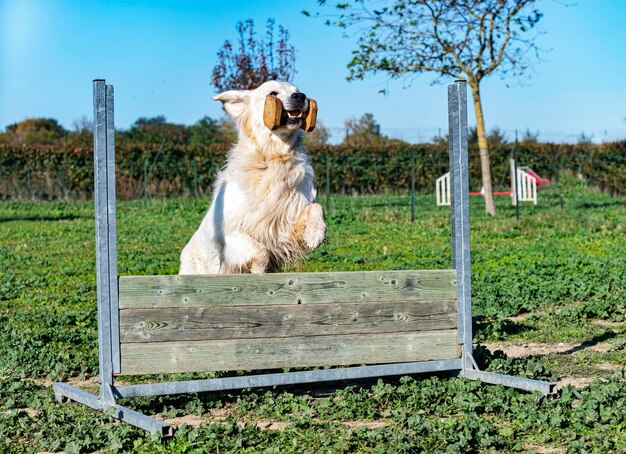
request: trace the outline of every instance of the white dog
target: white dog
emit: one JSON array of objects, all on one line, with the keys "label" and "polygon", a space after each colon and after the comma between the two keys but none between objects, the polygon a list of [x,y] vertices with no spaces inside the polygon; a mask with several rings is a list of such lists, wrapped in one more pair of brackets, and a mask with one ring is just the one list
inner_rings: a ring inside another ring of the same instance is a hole
[{"label": "white dog", "polygon": [[[322,207],[314,202],[313,171],[303,145],[304,133],[301,128],[310,103],[305,95],[290,83],[270,81],[253,90],[233,90],[224,92],[212,98],[222,102],[226,111],[238,123],[239,140],[229,152],[227,166],[217,174],[211,205],[199,228],[181,253],[181,264],[179,274],[258,273],[279,271],[283,264],[292,263],[323,242],[326,230]],[[267,96],[277,96],[288,113],[287,124],[272,132],[263,122],[264,103]]]}]

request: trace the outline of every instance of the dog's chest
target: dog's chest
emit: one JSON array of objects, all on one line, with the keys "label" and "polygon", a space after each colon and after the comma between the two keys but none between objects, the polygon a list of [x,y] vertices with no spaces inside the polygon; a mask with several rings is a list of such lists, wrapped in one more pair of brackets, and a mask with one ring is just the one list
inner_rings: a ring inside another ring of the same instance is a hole
[{"label": "dog's chest", "polygon": [[308,162],[291,160],[284,161],[274,160],[266,163],[266,167],[259,172],[253,172],[249,179],[251,183],[249,188],[251,192],[251,199],[257,199],[260,197],[267,203],[271,202],[276,203],[291,201],[292,204],[298,198],[303,197],[307,201],[311,201],[313,172]]}]

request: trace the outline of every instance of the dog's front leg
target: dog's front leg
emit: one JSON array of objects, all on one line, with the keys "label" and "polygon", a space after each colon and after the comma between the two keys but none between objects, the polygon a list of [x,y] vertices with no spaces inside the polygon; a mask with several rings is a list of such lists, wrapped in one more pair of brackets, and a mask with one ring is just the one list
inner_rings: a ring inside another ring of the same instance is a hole
[{"label": "dog's front leg", "polygon": [[319,247],[325,239],[326,227],[324,220],[324,211],[320,204],[316,203],[312,203],[304,208],[300,215],[295,230],[296,235],[298,235],[298,240],[304,244],[309,250],[313,250]]},{"label": "dog's front leg", "polygon": [[239,232],[235,232],[225,236],[224,241],[224,247],[222,251],[220,273],[265,273],[269,264],[269,256],[265,247],[260,243],[244,233]]}]

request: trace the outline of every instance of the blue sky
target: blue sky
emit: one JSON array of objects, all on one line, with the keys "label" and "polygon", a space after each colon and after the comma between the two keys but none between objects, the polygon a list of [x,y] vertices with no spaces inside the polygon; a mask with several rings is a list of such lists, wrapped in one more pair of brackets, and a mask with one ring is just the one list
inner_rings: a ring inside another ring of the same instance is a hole
[{"label": "blue sky", "polygon": [[[0,0],[0,128],[25,118],[41,116],[57,118],[67,129],[83,115],[91,116],[91,79],[106,78],[116,89],[116,126],[126,128],[141,116],[165,115],[169,121],[190,125],[205,115],[215,118],[222,116],[220,105],[210,99],[215,94],[209,82],[217,51],[226,39],[235,39],[235,23],[248,18],[254,19],[261,34],[268,16],[289,29],[297,54],[295,85],[319,102],[321,119],[339,140],[345,119],[372,112],[386,134],[412,142],[429,140],[440,129],[446,131],[446,91],[443,85],[431,85],[431,75],[418,76],[407,89],[402,81],[387,84],[384,76],[351,83],[344,80],[354,39],[342,37],[342,31],[325,26],[321,20],[303,17],[301,9],[317,10],[315,1],[191,1],[159,0],[148,1],[66,0]],[[575,142],[582,130],[598,142],[626,138],[626,0],[539,0],[545,15],[540,27],[546,32],[537,43],[548,51],[530,73],[531,79],[510,88],[496,76],[483,81],[484,110],[488,128],[498,125],[512,139],[514,129],[540,131],[540,140]],[[390,93],[384,97],[377,92],[386,86]]]}]

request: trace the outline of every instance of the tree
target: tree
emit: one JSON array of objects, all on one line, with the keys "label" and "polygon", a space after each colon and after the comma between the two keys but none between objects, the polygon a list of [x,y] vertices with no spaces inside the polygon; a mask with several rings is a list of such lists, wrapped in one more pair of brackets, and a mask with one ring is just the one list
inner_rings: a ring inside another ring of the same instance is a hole
[{"label": "tree", "polygon": [[346,130],[346,135],[343,141],[344,145],[356,146],[371,145],[378,145],[389,142],[389,139],[381,134],[380,130],[380,126],[376,121],[372,113],[366,113],[359,118],[360,119],[353,118],[346,120],[344,123]]},{"label": "tree", "polygon": [[222,142],[220,127],[220,123],[217,121],[207,116],[205,116],[193,125],[189,127],[189,143],[193,145],[207,145]]},{"label": "tree", "polygon": [[448,146],[449,134],[444,134],[446,135],[442,136],[439,134],[437,135],[432,137],[431,140],[433,144],[438,145],[443,145]]},{"label": "tree", "polygon": [[232,118],[228,116],[224,116],[218,121],[218,125],[221,139],[222,143],[233,144],[237,141],[238,137],[239,130],[235,122]]},{"label": "tree", "polygon": [[508,143],[505,133],[497,126],[492,128],[487,138],[488,144],[493,145],[502,145]]},{"label": "tree", "polygon": [[137,119],[127,132],[119,135],[122,140],[126,139],[132,142],[160,143],[179,144],[188,143],[189,132],[186,126],[167,122],[165,117],[161,115],[149,118],[143,117]]},{"label": "tree", "polygon": [[93,134],[93,122],[86,115],[82,115],[79,119],[75,119],[73,122],[73,132],[80,134],[89,134],[89,135]]},{"label": "tree", "polygon": [[54,144],[67,135],[67,131],[60,125],[56,119],[48,118],[30,118],[8,126],[7,125],[6,130],[7,141],[11,143],[20,144]]},{"label": "tree", "polygon": [[468,143],[473,145],[478,143],[478,135],[477,128],[478,127],[474,126],[473,127],[469,127],[468,138]]},{"label": "tree", "polygon": [[527,127],[525,131],[522,133],[521,142],[532,143],[538,143],[538,141],[540,133],[539,131],[533,132]]},{"label": "tree", "polygon": [[[487,143],[490,145],[502,145],[508,143],[508,140],[506,139],[506,135],[497,125],[488,133],[487,138]],[[478,144],[479,141],[478,136],[478,129],[475,125],[469,128],[468,143],[474,145]]]},{"label": "tree", "polygon": [[254,22],[250,19],[237,23],[238,41],[237,50],[228,39],[217,53],[218,63],[214,66],[212,76],[212,84],[218,92],[234,89],[252,89],[269,80],[291,81],[295,73],[295,49],[289,42],[289,32],[282,26],[278,25],[278,41],[275,40],[275,19],[267,19],[265,39],[257,40],[254,29]]},{"label": "tree", "polygon": [[[327,20],[327,24],[345,29],[356,28],[357,46],[348,65],[350,72],[348,80],[363,79],[369,74],[384,73],[393,79],[415,77],[421,73],[433,73],[437,75],[437,80],[449,78],[466,79],[473,95],[473,103],[477,121],[477,131],[486,208],[489,214],[495,214],[491,185],[491,177],[487,139],[481,96],[481,83],[483,79],[497,72],[503,75],[521,75],[528,66],[533,51],[538,50],[530,33],[542,17],[542,13],[533,8],[534,0],[389,0],[378,2],[369,9],[364,0],[337,3],[338,14]],[[326,0],[318,0],[322,6]]]},{"label": "tree", "polygon": [[72,130],[67,134],[66,139],[67,144],[71,147],[86,146],[90,146],[93,142],[93,123],[87,116],[83,115],[79,118],[74,120]]},{"label": "tree", "polygon": [[593,135],[587,135],[583,130],[578,137],[577,139],[577,143],[580,144],[592,144],[593,142]]}]

